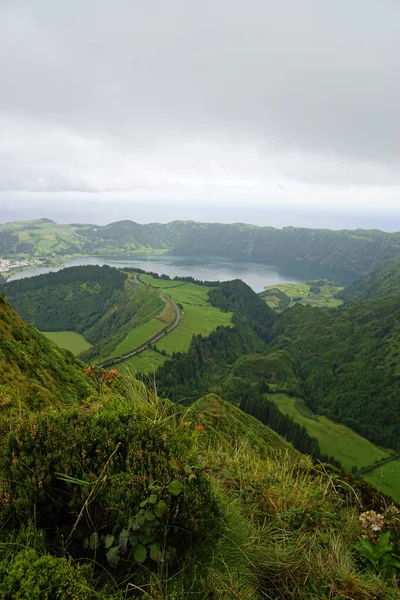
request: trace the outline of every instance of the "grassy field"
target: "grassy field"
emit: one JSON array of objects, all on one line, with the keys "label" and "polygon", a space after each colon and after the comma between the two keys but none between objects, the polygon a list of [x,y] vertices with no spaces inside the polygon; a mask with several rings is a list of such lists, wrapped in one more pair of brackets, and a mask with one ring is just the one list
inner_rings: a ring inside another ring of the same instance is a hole
[{"label": "grassy field", "polygon": [[196,285],[197,284],[157,279],[147,275],[141,275],[140,280],[168,293],[175,302],[183,306],[183,311],[181,315],[181,321],[176,329],[172,331],[157,343],[158,350],[164,350],[169,354],[176,352],[186,352],[189,348],[193,335],[198,334],[205,336],[209,335],[219,325],[229,326],[231,322],[232,313],[225,313],[209,304],[208,297],[209,287]]},{"label": "grassy field", "polygon": [[126,372],[131,373],[135,376],[137,372],[149,374],[154,373],[157,368],[166,361],[168,357],[164,356],[153,350],[146,350],[116,366],[122,371],[120,372]]},{"label": "grassy field", "polygon": [[376,460],[380,460],[390,455],[388,452],[379,448],[344,425],[336,423],[323,416],[317,415],[310,411],[302,399],[290,397],[282,393],[268,394],[268,398],[276,403],[282,412],[292,417],[294,421],[304,426],[309,434],[318,440],[322,453],[332,456],[340,461],[346,471],[350,471],[354,465],[360,468],[369,466]]},{"label": "grassy field", "polygon": [[322,308],[330,308],[338,306],[342,304],[341,300],[335,297],[337,293],[344,288],[331,282],[327,282],[318,286],[320,290],[319,293],[311,292],[312,282],[306,283],[280,284],[266,287],[265,291],[269,293],[265,298],[266,303],[273,309],[279,309],[283,308],[279,296],[273,293],[277,290],[284,293],[289,299],[289,306],[299,303],[315,306]]},{"label": "grassy field", "polygon": [[390,495],[399,502],[400,500],[400,459],[396,459],[377,467],[373,470],[363,475],[363,477],[381,491]]},{"label": "grassy field", "polygon": [[54,342],[60,347],[69,350],[74,354],[77,355],[86,350],[92,345],[86,341],[84,337],[80,334],[74,332],[68,331],[61,331],[59,332],[42,332],[43,334]]},{"label": "grassy field", "polygon": [[165,327],[165,323],[157,318],[152,318],[151,320],[129,331],[125,338],[118,344],[112,353],[111,357],[119,356],[136,348],[144,343],[159,331]]}]

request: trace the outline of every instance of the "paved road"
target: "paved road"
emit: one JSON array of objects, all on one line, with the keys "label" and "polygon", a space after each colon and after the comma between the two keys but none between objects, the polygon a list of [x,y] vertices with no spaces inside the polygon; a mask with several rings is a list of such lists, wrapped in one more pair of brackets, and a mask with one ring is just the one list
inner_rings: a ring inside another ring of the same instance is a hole
[{"label": "paved road", "polygon": [[155,343],[171,331],[177,327],[180,321],[181,317],[180,309],[170,296],[158,289],[148,284],[145,284],[139,280],[137,274],[133,272],[133,276],[135,283],[147,287],[149,287],[158,293],[163,300],[170,303],[174,307],[175,313],[174,321],[166,326],[150,338],[143,344],[118,357],[113,358],[106,361],[99,366],[103,367],[108,367],[126,360],[134,356],[147,349],[151,345]]}]

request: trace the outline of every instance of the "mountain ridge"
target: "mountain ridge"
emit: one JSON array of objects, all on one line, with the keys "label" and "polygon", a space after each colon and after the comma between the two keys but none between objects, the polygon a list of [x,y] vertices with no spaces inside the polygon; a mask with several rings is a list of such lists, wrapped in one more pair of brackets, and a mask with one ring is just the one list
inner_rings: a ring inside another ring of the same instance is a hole
[{"label": "mountain ridge", "polygon": [[0,224],[0,255],[9,257],[16,256],[28,256],[50,258],[74,255],[101,254],[131,255],[139,252],[218,253],[236,253],[247,260],[266,261],[274,257],[301,260],[327,267],[354,273],[364,273],[376,263],[400,256],[400,232],[390,233],[374,230],[345,230],[311,229],[288,226],[281,229],[240,223],[236,224],[203,223],[191,221],[175,221],[165,224],[156,223],[140,224],[129,220],[119,221],[103,226],[79,224],[71,225],[61,225],[45,220]]}]

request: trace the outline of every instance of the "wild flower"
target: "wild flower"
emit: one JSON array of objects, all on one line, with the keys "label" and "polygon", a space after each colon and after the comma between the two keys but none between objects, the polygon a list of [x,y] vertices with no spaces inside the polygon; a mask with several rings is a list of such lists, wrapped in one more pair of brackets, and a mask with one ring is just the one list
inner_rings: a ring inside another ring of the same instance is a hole
[{"label": "wild flower", "polygon": [[[109,386],[113,383],[119,373],[118,369],[105,370],[101,367],[93,367],[93,365],[90,365],[84,368],[84,373],[96,383],[98,399],[101,393],[107,393],[111,390]],[[106,382],[110,385],[105,386]]]},{"label": "wild flower", "polygon": [[359,517],[359,519],[363,528],[363,533],[362,531],[361,537],[370,541],[373,543],[377,542],[379,535],[385,524],[385,520],[383,515],[372,510],[362,513]]}]

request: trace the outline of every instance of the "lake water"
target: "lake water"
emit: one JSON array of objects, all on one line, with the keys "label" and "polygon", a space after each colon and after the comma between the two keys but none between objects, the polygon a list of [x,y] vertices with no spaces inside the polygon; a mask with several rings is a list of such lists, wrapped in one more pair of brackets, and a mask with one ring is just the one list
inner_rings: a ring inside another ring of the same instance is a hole
[{"label": "lake water", "polygon": [[34,267],[26,269],[9,277],[8,281],[19,279],[59,270],[64,267],[87,265],[107,265],[119,268],[127,267],[143,269],[172,277],[178,276],[190,276],[200,280],[211,281],[223,281],[235,279],[241,279],[257,292],[263,291],[264,287],[281,283],[298,283],[321,278],[328,279],[343,284],[349,283],[356,277],[351,273],[329,269],[317,265],[294,260],[272,258],[269,264],[245,261],[241,255],[236,257],[201,255],[148,254],[125,258],[109,256],[73,258],[65,261],[63,265],[58,267]]}]

